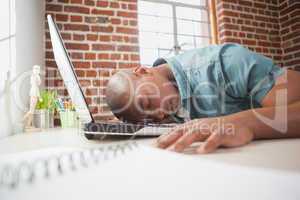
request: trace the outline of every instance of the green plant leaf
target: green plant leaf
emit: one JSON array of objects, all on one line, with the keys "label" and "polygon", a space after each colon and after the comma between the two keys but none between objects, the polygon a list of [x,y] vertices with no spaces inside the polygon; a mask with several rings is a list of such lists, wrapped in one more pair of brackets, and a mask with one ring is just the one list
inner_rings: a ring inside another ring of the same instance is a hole
[{"label": "green plant leaf", "polygon": [[40,97],[36,106],[36,109],[40,109],[38,110],[45,109],[50,111],[54,111],[56,108],[55,102],[57,97],[57,92],[55,91],[42,90],[40,93]]}]

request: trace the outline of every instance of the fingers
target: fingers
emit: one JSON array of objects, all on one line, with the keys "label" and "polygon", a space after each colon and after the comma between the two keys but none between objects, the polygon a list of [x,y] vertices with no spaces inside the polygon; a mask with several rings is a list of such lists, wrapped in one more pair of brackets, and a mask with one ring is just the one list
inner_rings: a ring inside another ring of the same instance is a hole
[{"label": "fingers", "polygon": [[227,147],[235,147],[247,144],[253,140],[254,134],[252,130],[243,126],[238,124],[238,122],[235,122],[234,126],[234,134],[227,134],[227,130],[221,127],[215,126],[213,124],[217,123],[216,119],[208,119],[204,120],[196,120],[188,122],[177,127],[171,131],[168,135],[164,135],[157,140],[156,146],[160,148],[168,148],[171,150],[178,152],[182,152],[194,142],[203,141],[203,144],[198,148],[197,148],[196,152],[201,154],[208,153],[215,151],[218,147],[222,146]]},{"label": "fingers", "polygon": [[156,146],[160,148],[165,148],[163,149],[170,147],[170,151],[171,150],[178,152],[182,152],[182,151],[193,143],[197,141],[201,141],[205,140],[208,136],[207,131],[202,132],[200,128],[199,129],[199,124],[193,122],[189,122],[182,125],[175,127],[169,134],[165,135],[162,136],[157,139]]},{"label": "fingers", "polygon": [[204,141],[208,136],[207,134],[203,134],[198,130],[194,131],[190,131],[179,138],[169,149],[177,152],[181,152],[195,142],[200,141]]},{"label": "fingers", "polygon": [[184,125],[181,125],[174,127],[168,134],[160,136],[157,140],[156,142],[156,146],[160,148],[166,148],[173,144],[175,141],[183,135],[186,129]]},{"label": "fingers", "polygon": [[173,144],[175,141],[183,135],[183,131],[175,131],[177,132],[172,132],[166,135],[163,135],[157,139],[156,144],[157,147],[162,148],[166,148]]},{"label": "fingers", "polygon": [[188,133],[184,135],[179,138],[170,148],[170,150],[176,151],[177,152],[181,152],[186,148],[196,141],[197,139],[197,134],[189,133]]},{"label": "fingers", "polygon": [[222,143],[222,136],[220,134],[216,133],[215,133],[211,135],[210,135],[204,143],[197,149],[197,153],[203,154],[212,152],[216,150]]}]

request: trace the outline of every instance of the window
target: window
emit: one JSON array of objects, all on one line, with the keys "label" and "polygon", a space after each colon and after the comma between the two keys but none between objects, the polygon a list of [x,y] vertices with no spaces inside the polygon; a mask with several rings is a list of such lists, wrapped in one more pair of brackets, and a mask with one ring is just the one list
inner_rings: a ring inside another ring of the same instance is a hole
[{"label": "window", "polygon": [[[0,56],[1,60],[0,73],[0,111],[1,109],[0,121],[1,127],[0,138],[12,133],[13,128],[12,121],[12,117],[16,117],[16,108],[10,100],[10,96],[6,93],[5,86],[5,80],[7,80],[7,73],[9,70],[14,72],[15,60],[15,9],[14,0],[1,0],[0,3]],[[13,107],[13,111],[10,109]]]},{"label": "window", "polygon": [[15,19],[14,0],[1,0],[0,6],[1,10],[0,15],[0,52],[1,58],[0,79],[0,89],[3,89],[4,84],[4,80],[6,80],[6,77],[8,70],[12,70],[12,66],[15,66],[15,58],[14,60],[15,54]]},{"label": "window", "polygon": [[205,46],[209,44],[211,39],[208,5],[206,0],[138,0],[138,12],[139,34],[141,65],[151,65],[157,57],[167,57],[178,54],[186,50]]}]

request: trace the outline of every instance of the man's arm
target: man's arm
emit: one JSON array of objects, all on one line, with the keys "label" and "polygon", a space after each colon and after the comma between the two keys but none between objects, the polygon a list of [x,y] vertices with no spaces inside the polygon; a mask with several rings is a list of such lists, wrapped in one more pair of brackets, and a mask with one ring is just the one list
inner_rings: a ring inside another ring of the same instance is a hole
[{"label": "man's arm", "polygon": [[276,84],[264,98],[262,101],[263,108],[254,109],[229,116],[233,120],[239,120],[248,126],[252,129],[255,135],[255,139],[289,138],[290,137],[300,137],[300,84],[296,84],[300,81],[300,73],[296,71],[286,70],[285,73],[276,80]]},{"label": "man's arm", "polygon": [[[208,153],[213,151],[220,146],[231,147],[235,147],[244,145],[255,139],[295,138],[300,136],[300,84],[296,84],[300,79],[300,74],[299,72],[287,70],[285,74],[277,78],[275,85],[263,99],[262,102],[262,108],[253,109],[226,116],[214,118],[198,119],[193,120],[177,127],[172,132],[165,136],[160,137],[157,141],[157,146],[161,148],[168,148],[175,151],[180,152],[193,143],[199,141],[205,142],[196,150],[200,153]],[[234,132],[228,132],[225,127],[232,127]],[[222,127],[215,126],[220,120],[223,124]]]},{"label": "man's arm", "polygon": [[[245,111],[231,115],[225,117],[228,122],[236,121],[248,127],[252,130],[254,135],[254,139],[265,139],[288,138],[293,138],[300,137],[300,102],[289,105],[284,106],[284,105],[272,107],[267,107],[250,110]],[[262,115],[264,118],[257,117]],[[285,108],[286,110],[286,116],[285,113]]]}]

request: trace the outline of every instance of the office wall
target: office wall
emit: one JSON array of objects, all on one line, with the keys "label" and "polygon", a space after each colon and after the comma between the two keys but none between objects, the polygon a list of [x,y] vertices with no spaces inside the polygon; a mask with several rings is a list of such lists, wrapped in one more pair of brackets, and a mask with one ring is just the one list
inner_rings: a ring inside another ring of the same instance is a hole
[{"label": "office wall", "polygon": [[44,41],[44,23],[45,5],[44,1],[36,0],[16,0],[16,73],[19,77],[19,83],[21,83],[19,90],[20,94],[19,95],[21,99],[19,109],[22,111],[28,107],[29,93],[29,89],[30,85],[29,78],[33,65],[40,65],[42,68],[42,72],[44,69],[44,52],[45,48]]},{"label": "office wall", "polygon": [[278,0],[218,0],[217,7],[217,17],[220,43],[230,42],[234,42],[242,44],[257,52],[261,53],[275,60],[278,64],[282,64],[282,50],[281,45],[280,30],[278,6]]},{"label": "office wall", "polygon": [[[13,40],[11,44],[11,51],[13,52],[11,64],[10,66],[5,66],[6,62],[2,62],[1,71],[0,105],[1,115],[0,120],[1,128],[0,137],[3,137],[12,134],[13,132],[20,131],[22,118],[24,113],[28,108],[29,92],[29,81],[30,71],[33,65],[38,64],[44,67],[44,1],[36,0],[10,0],[12,4],[12,12],[15,23],[13,23],[11,28],[15,34],[13,34]],[[3,91],[4,82],[3,82],[6,77],[7,70],[10,70],[11,78],[10,89],[7,93]],[[6,54],[1,54],[1,59],[6,59],[8,55]],[[4,17],[4,21],[9,21],[8,17]],[[7,46],[5,51],[9,52],[9,48]]]},{"label": "office wall", "polygon": [[217,0],[217,17],[219,33],[219,38],[221,43],[230,42],[234,42],[242,44],[257,52],[261,53],[275,60],[275,62],[285,67],[290,67],[299,68],[300,62],[300,34],[299,30],[300,16],[300,1],[282,0]]},{"label": "office wall", "polygon": [[[136,0],[125,0],[121,1],[111,0],[104,0],[100,1],[94,0],[46,0],[46,10],[47,14],[51,14],[59,27],[67,49],[71,56],[78,78],[87,98],[91,112],[96,119],[112,119],[113,117],[105,101],[105,87],[109,77],[111,76],[114,70],[128,68],[136,67],[139,63],[138,35],[137,20],[137,4]],[[55,89],[62,95],[67,95],[61,79],[58,73],[56,64],[54,60],[48,29],[46,22],[46,73],[47,71],[46,86],[50,89]]]},{"label": "office wall", "polygon": [[283,65],[286,66],[290,66],[294,67],[298,70],[300,70],[300,1],[283,0],[279,0],[279,11],[280,23],[281,27],[280,28],[280,32],[282,40],[283,58]]}]

